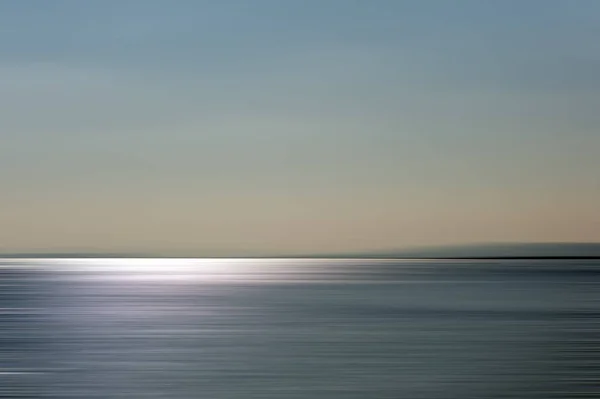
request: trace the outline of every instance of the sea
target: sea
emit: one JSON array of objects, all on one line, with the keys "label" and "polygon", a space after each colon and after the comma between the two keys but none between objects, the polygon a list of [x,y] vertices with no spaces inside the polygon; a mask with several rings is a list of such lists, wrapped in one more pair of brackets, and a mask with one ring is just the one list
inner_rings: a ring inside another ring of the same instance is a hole
[{"label": "sea", "polygon": [[372,259],[85,259],[1,259],[0,264],[0,398],[155,399],[393,399],[600,398],[600,260],[430,260]]}]

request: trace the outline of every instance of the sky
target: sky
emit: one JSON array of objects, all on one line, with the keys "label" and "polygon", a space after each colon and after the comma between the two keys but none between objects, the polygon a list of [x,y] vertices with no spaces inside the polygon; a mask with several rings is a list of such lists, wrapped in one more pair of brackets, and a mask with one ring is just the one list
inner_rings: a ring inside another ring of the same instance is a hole
[{"label": "sky", "polygon": [[595,0],[87,0],[0,0],[0,252],[43,251],[94,251],[178,254],[265,254],[355,251],[480,242],[553,242],[600,241],[600,3]]}]

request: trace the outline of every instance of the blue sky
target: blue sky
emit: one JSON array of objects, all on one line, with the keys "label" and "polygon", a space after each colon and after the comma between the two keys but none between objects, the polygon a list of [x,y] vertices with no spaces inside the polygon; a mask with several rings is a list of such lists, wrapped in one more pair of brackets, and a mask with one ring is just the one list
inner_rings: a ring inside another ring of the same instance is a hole
[{"label": "blue sky", "polygon": [[599,68],[600,4],[593,0],[554,1],[550,0],[491,1],[311,0],[197,1],[113,0],[0,0],[0,178],[6,191],[0,200],[1,241],[5,250],[87,249],[194,253],[340,251],[482,241],[600,241],[600,159]]}]

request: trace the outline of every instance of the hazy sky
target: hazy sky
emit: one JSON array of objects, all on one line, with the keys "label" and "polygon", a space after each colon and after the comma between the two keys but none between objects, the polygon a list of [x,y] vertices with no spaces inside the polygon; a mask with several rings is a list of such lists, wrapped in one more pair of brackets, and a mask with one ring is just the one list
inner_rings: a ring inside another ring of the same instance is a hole
[{"label": "hazy sky", "polygon": [[312,252],[400,248],[415,245],[492,241],[599,241],[600,233],[600,1],[592,0],[59,0],[0,0],[0,251],[93,250],[207,254]]}]

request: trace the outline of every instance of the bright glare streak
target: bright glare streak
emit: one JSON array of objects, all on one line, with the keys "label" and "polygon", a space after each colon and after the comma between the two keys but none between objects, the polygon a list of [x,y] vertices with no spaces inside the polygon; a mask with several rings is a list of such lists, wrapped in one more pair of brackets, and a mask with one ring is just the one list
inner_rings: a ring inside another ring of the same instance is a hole
[{"label": "bright glare streak", "polygon": [[230,276],[240,276],[260,270],[260,261],[248,259],[168,259],[146,258],[130,258],[88,259],[54,259],[44,260],[44,264],[51,264],[53,268],[58,267],[68,272],[75,272],[80,271],[96,273],[103,275],[121,278],[144,279],[184,279],[188,278],[213,279],[221,279]]}]

